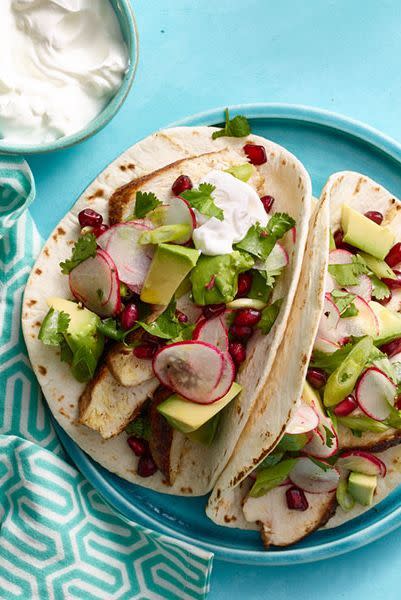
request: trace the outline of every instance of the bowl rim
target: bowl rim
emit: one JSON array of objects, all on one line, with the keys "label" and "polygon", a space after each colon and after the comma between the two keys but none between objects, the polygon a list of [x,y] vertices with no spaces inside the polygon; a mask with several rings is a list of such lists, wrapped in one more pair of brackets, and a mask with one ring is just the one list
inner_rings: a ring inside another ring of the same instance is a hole
[{"label": "bowl rim", "polygon": [[[84,128],[77,132],[70,135],[61,137],[49,143],[31,145],[13,144],[3,143],[0,139],[0,155],[23,155],[42,154],[68,148],[82,142],[97,133],[107,125],[116,115],[125,101],[131,89],[134,80],[138,65],[139,57],[139,38],[137,25],[135,15],[130,0],[119,0],[116,2],[121,10],[121,16],[115,11],[120,23],[122,16],[125,20],[128,27],[128,38],[127,43],[129,55],[129,65],[122,82],[116,93],[98,115],[87,124]],[[116,6],[112,4],[114,11]]]}]

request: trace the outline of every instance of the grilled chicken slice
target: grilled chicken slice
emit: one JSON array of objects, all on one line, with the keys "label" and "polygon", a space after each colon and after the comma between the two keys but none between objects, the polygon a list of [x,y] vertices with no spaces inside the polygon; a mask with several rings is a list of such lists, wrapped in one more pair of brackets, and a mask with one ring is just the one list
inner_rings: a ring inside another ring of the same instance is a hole
[{"label": "grilled chicken slice", "polygon": [[121,386],[111,373],[107,365],[102,365],[95,377],[87,386],[79,400],[79,422],[94,430],[99,432],[104,439],[108,439],[122,432],[129,422],[139,414],[144,404],[158,386],[158,381],[154,378],[135,386],[127,387]]},{"label": "grilled chicken slice", "polygon": [[181,457],[181,453],[185,439],[184,435],[171,427],[167,421],[157,410],[158,405],[171,395],[171,391],[160,385],[153,396],[149,410],[150,428],[151,430],[149,442],[149,447],[153,458],[158,468],[164,475],[168,484],[172,486],[177,475]]},{"label": "grilled chicken slice", "polygon": [[372,452],[380,452],[396,445],[401,444],[401,430],[391,428],[382,433],[368,432],[363,432],[360,437],[354,435],[350,429],[340,426],[338,432],[340,450],[353,449],[365,450]]},{"label": "grilled chicken slice", "polygon": [[133,353],[132,349],[128,348],[123,344],[115,344],[106,355],[106,363],[114,378],[123,386],[136,386],[148,381],[154,377],[152,366],[152,361],[138,358]]},{"label": "grilled chicken slice", "polygon": [[317,529],[323,526],[334,513],[337,505],[335,492],[315,494],[305,493],[309,505],[307,510],[301,511],[289,509],[286,500],[286,490],[291,486],[280,486],[271,490],[263,496],[255,498],[247,496],[243,504],[244,516],[248,522],[256,522],[260,527],[262,540],[267,549],[270,545],[279,546],[286,546],[296,543]]}]

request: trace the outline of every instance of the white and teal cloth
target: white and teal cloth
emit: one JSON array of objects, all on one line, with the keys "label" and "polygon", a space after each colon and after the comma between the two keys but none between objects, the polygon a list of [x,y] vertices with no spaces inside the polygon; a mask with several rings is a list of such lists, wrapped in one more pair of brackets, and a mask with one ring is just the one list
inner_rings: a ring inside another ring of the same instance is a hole
[{"label": "white and teal cloth", "polygon": [[134,523],[128,524],[110,509],[92,487],[68,461],[54,431],[50,417],[28,359],[20,325],[21,302],[25,283],[42,243],[32,219],[26,209],[35,194],[33,179],[26,163],[19,159],[0,158],[0,599],[41,600],[182,599],[201,599],[207,596],[212,562],[212,556],[206,552],[149,531]]}]

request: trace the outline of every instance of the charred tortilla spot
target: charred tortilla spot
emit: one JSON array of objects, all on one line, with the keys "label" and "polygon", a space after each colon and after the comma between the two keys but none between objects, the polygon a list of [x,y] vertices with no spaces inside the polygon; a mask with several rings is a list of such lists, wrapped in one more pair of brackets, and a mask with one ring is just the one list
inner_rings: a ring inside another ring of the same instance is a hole
[{"label": "charred tortilla spot", "polygon": [[32,299],[27,302],[27,306],[30,307],[34,306],[37,302],[36,300]]},{"label": "charred tortilla spot", "polygon": [[284,167],[287,163],[286,159],[282,159],[281,163]]},{"label": "charred tortilla spot", "polygon": [[40,365],[38,365],[38,370],[41,375],[45,375],[47,374],[47,370],[44,366]]},{"label": "charred tortilla spot", "polygon": [[[88,199],[89,201],[94,199],[96,198],[100,198],[104,196],[104,190],[100,188],[96,190],[92,195],[88,196]],[[107,176],[106,177],[107,179]]]},{"label": "charred tortilla spot", "polygon": [[57,226],[57,233],[61,236],[65,235],[66,233],[66,232],[63,228],[59,226],[58,228]]},{"label": "charred tortilla spot", "polygon": [[37,321],[34,323],[34,327],[39,327],[41,326],[41,322]]},{"label": "charred tortilla spot", "polygon": [[124,171],[122,172],[126,171],[126,166],[124,165],[120,165],[119,167],[121,171]]},{"label": "charred tortilla spot", "polygon": [[40,268],[36,268],[35,270],[35,274],[40,275],[42,274],[42,270]]},{"label": "charred tortilla spot", "polygon": [[230,515],[225,515],[224,518],[225,523],[235,522],[237,520],[235,516],[234,515],[228,516]]},{"label": "charred tortilla spot", "polygon": [[192,494],[193,491],[191,487],[181,487],[180,490],[182,493],[187,494]]},{"label": "charred tortilla spot", "polygon": [[362,177],[360,177],[357,182],[356,186],[354,190],[353,195],[355,195],[359,193],[362,185],[366,180]]}]

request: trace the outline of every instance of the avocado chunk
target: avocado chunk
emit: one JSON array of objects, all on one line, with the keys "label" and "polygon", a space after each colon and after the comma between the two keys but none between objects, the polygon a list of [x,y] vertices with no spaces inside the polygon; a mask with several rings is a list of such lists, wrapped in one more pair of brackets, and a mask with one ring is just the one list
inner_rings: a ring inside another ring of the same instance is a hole
[{"label": "avocado chunk", "polygon": [[100,323],[100,317],[88,309],[83,307],[75,302],[61,298],[55,297],[51,297],[46,300],[50,308],[60,313],[62,312],[68,315],[70,319],[67,330],[63,335],[68,348],[62,348],[62,354],[64,354],[64,359],[71,364],[71,368],[74,376],[77,380],[82,382],[87,381],[93,376],[98,360],[103,352],[104,344],[104,336],[97,330]]},{"label": "avocado chunk", "polygon": [[379,322],[379,334],[374,340],[376,345],[382,345],[400,337],[401,337],[401,315],[387,308],[379,303],[374,301],[370,301],[369,304]]},{"label": "avocado chunk", "polygon": [[208,404],[198,404],[185,399],[177,394],[174,394],[158,405],[157,410],[167,419],[171,426],[185,434],[193,432],[201,427],[218,413],[238,395],[242,388],[238,383],[234,382],[225,396],[215,402]]},{"label": "avocado chunk", "polygon": [[143,287],[140,297],[142,301],[152,304],[168,305],[178,287],[197,262],[199,257],[199,251],[194,249],[188,248],[178,245],[168,244],[162,243],[157,247],[145,281]]},{"label": "avocado chunk", "polygon": [[152,244],[157,244],[178,241],[178,242],[183,238],[190,238],[191,228],[188,224],[173,224],[171,225],[165,225],[152,229],[147,230],[142,233],[139,239],[139,243],[143,245]]},{"label": "avocado chunk", "polygon": [[196,266],[191,273],[192,293],[195,303],[199,305],[218,304],[231,302],[236,296],[238,289],[238,275],[242,272],[246,271],[252,267],[254,263],[253,259],[249,254],[238,251],[235,251],[229,254],[213,256],[202,255],[199,260]]},{"label": "avocado chunk", "polygon": [[364,506],[370,506],[373,500],[373,496],[377,486],[377,475],[367,475],[356,472],[351,472],[348,481],[348,491],[355,501]]},{"label": "avocado chunk", "polygon": [[378,259],[384,260],[394,243],[395,237],[390,229],[377,224],[366,217],[361,213],[344,204],[342,208],[341,223],[344,234],[343,240]]},{"label": "avocado chunk", "polygon": [[383,260],[378,259],[364,252],[360,252],[359,254],[371,271],[380,279],[385,278],[392,279],[396,279],[396,275],[386,262]]},{"label": "avocado chunk", "polygon": [[193,441],[201,444],[208,447],[212,444],[216,435],[218,427],[220,421],[221,413],[217,414],[198,429],[192,432],[186,434],[189,439]]}]

